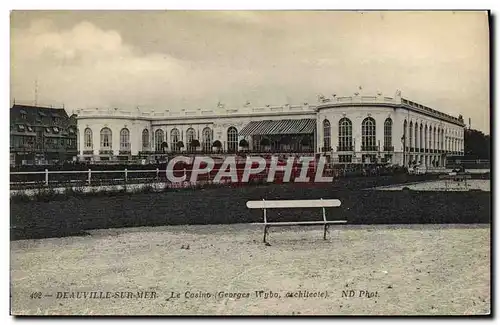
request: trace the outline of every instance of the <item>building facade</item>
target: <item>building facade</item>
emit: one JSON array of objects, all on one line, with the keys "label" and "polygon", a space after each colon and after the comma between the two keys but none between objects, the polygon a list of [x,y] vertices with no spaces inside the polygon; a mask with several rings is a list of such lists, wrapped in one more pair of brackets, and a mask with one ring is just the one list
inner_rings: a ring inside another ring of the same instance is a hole
[{"label": "building facade", "polygon": [[106,161],[129,160],[136,158],[154,159],[159,156],[174,153],[235,153],[241,151],[259,153],[279,152],[321,154],[325,155],[334,163],[368,163],[383,162],[401,165],[422,164],[436,167],[444,165],[447,155],[463,155],[465,125],[462,117],[454,117],[401,97],[398,92],[395,97],[357,95],[348,97],[321,98],[320,103],[312,104],[257,107],[227,108],[220,104],[216,109],[202,109],[174,111],[157,109],[128,111],[117,109],[83,109],[78,111],[77,117],[79,133],[79,156],[81,160],[94,161]]},{"label": "building facade", "polygon": [[63,108],[55,108],[19,105],[14,104],[10,110],[10,156],[11,166],[26,165],[41,165],[52,164],[75,159],[78,155],[77,144],[77,121],[74,115],[69,117]]}]

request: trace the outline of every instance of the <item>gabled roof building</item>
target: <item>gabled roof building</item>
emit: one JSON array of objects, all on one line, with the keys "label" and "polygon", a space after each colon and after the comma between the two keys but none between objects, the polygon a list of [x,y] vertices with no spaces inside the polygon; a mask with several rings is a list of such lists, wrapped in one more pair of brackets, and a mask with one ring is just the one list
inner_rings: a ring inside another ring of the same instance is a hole
[{"label": "gabled roof building", "polygon": [[77,131],[77,123],[75,115],[69,116],[63,108],[42,107],[14,104],[10,110],[10,143],[11,165],[41,165],[59,163],[64,161],[73,160],[77,155],[77,140],[78,136]]}]

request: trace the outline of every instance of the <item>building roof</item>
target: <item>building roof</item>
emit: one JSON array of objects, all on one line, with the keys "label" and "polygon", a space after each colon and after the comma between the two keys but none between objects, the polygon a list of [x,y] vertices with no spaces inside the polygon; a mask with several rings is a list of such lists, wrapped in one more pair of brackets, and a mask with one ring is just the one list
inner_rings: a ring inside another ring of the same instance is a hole
[{"label": "building roof", "polygon": [[11,109],[11,115],[21,115],[21,113],[27,114],[27,116],[34,116],[39,114],[48,116],[53,115],[58,116],[64,118],[68,118],[68,115],[64,109],[65,108],[56,108],[50,107],[34,106],[14,104]]},{"label": "building roof", "polygon": [[253,121],[248,124],[243,128],[239,134],[242,136],[257,135],[287,134],[306,134],[313,133],[316,127],[316,119],[286,119],[284,120],[275,120]]},{"label": "building roof", "polygon": [[[66,130],[73,127],[76,131],[77,123],[74,115],[70,118],[64,109],[62,108],[43,107],[14,104],[10,110],[10,124],[17,129],[19,125],[29,127],[40,126],[53,129],[55,127],[62,130]],[[56,122],[53,118],[57,118]],[[24,130],[19,132],[26,132]]]}]

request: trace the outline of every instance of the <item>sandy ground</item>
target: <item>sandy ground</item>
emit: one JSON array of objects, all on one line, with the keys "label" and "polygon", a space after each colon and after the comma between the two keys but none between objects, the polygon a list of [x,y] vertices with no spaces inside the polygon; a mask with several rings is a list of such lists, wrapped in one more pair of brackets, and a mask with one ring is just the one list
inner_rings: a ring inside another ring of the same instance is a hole
[{"label": "sandy ground", "polygon": [[472,189],[485,191],[489,192],[491,191],[490,186],[491,180],[477,180],[473,179],[471,180],[467,180],[468,183],[449,180],[432,181],[426,182],[421,182],[409,184],[403,184],[387,186],[379,187],[374,189],[381,190],[390,190],[388,191],[397,190],[401,190],[405,187],[408,187],[409,189],[421,191],[467,191]]},{"label": "sandy ground", "polygon": [[[255,224],[183,226],[97,230],[90,236],[17,241],[11,242],[11,285],[12,315],[143,315],[174,314],[257,315],[268,314],[295,315],[453,315],[486,314],[490,312],[490,226],[486,225],[339,226],[331,231],[328,240],[322,241],[322,231],[316,227],[271,228],[269,247],[262,244],[262,228]],[[148,298],[57,298],[65,292],[113,292],[148,292]],[[323,293],[326,297],[286,297],[287,292],[305,291]],[[186,291],[210,293],[210,298],[185,298]],[[249,298],[218,296],[219,292],[249,294]],[[279,295],[272,298],[257,297],[258,290]],[[180,294],[180,298],[170,298],[172,291]],[[182,245],[189,245],[189,249],[182,249]],[[368,299],[366,292],[374,296]]]}]

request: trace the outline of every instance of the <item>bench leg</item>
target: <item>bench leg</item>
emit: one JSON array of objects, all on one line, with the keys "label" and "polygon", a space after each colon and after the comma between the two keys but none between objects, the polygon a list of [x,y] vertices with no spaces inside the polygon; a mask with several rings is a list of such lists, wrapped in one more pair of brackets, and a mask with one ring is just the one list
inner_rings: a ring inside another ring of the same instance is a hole
[{"label": "bench leg", "polygon": [[268,226],[265,226],[264,229],[264,233],[263,242],[266,243],[267,243],[266,239],[268,231]]},{"label": "bench leg", "polygon": [[329,226],[329,224],[325,224],[324,227],[324,234],[323,239],[326,240],[326,236]]}]

